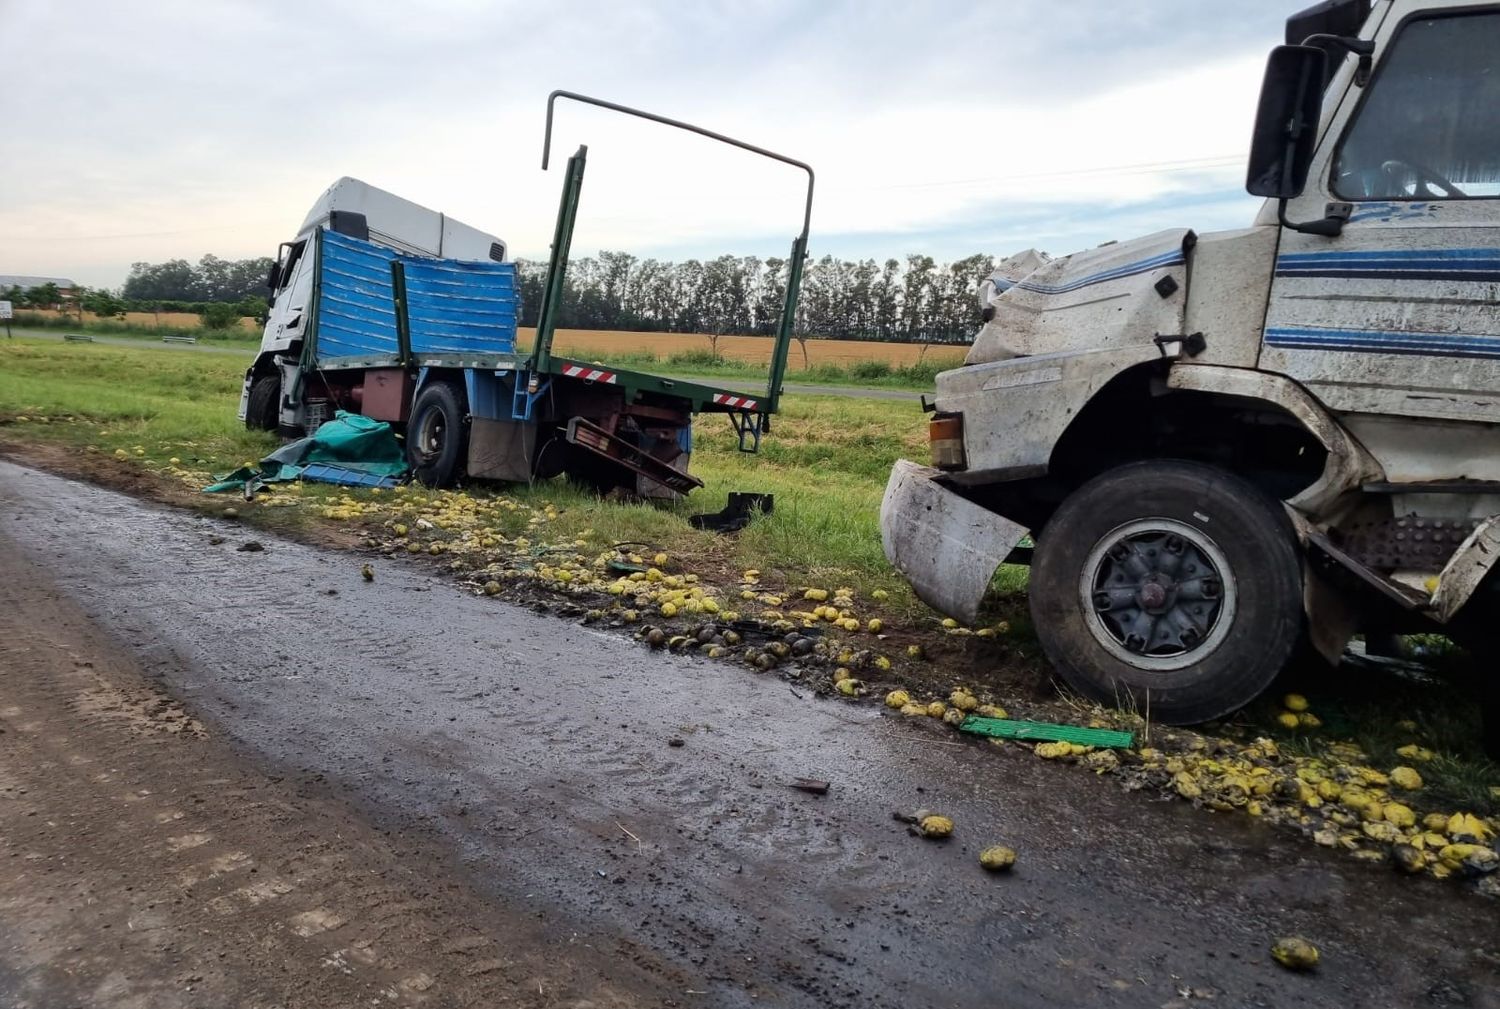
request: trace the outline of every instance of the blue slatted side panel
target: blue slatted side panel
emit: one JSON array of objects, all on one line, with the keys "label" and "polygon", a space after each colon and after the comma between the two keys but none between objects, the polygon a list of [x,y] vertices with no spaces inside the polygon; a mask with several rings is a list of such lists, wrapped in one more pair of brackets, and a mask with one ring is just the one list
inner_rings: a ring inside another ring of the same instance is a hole
[{"label": "blue slatted side panel", "polygon": [[322,235],[321,292],[318,317],[317,350],[319,359],[359,356],[397,356],[399,347],[391,283],[390,263],[398,253],[377,245],[325,230]]},{"label": "blue slatted side panel", "polygon": [[441,354],[473,355],[510,354],[515,348],[518,306],[515,264],[423,259],[403,256],[408,308],[409,337],[413,356]]}]

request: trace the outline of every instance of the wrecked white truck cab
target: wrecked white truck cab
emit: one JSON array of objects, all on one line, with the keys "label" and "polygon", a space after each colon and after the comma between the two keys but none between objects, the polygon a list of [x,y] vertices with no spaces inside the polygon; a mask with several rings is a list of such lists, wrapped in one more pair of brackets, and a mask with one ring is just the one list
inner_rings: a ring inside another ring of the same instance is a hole
[{"label": "wrecked white truck cab", "polygon": [[1177,229],[1048,261],[995,296],[963,367],[938,375],[931,428],[932,464],[897,463],[880,512],[886,554],[934,608],[973,622],[996,568],[1006,560],[1032,563],[1030,600],[1037,636],[1070,685],[1105,703],[1131,698],[1159,720],[1186,723],[1216,718],[1250,701],[1274,679],[1304,638],[1334,658],[1353,634],[1440,628],[1468,642],[1488,643],[1496,596],[1489,570],[1500,540],[1500,124],[1495,53],[1500,52],[1500,7],[1480,2],[1446,3],[1439,9],[1410,0],[1331,0],[1294,16],[1268,63],[1247,177],[1250,193],[1269,198],[1252,228],[1206,235]]}]

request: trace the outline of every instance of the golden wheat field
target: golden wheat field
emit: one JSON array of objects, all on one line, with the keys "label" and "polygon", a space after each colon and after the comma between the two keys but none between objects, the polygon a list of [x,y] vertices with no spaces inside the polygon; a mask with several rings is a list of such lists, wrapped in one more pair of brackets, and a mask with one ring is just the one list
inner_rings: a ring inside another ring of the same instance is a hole
[{"label": "golden wheat field", "polygon": [[[554,352],[570,356],[607,359],[612,355],[647,352],[663,357],[688,351],[709,351],[711,344],[708,335],[695,334],[559,329],[554,339]],[[807,363],[813,366],[824,364],[848,365],[855,362],[877,360],[896,366],[910,365],[920,360],[958,364],[968,348],[961,346],[933,346],[928,348],[924,358],[922,345],[878,342],[810,339],[807,343]],[[768,367],[773,341],[768,337],[741,336],[718,337],[718,351],[722,357]],[[789,364],[792,371],[804,368],[802,347],[794,342],[790,352]],[[536,331],[529,327],[518,330],[519,342],[528,347]]]},{"label": "golden wheat field", "polygon": [[[662,358],[688,351],[708,351],[711,345],[709,336],[701,334],[559,329],[554,339],[554,351],[565,356],[605,360],[615,355],[648,352]],[[895,367],[923,361],[956,365],[961,362],[967,347],[946,345],[924,348],[919,344],[809,339],[805,363],[801,345],[794,343],[789,356],[789,368],[794,371],[809,365],[847,365],[863,361],[883,361]],[[718,351],[723,357],[768,368],[772,344],[770,337],[742,336],[723,336],[718,339]],[[176,312],[127,312],[122,320],[133,325],[166,328],[194,328],[201,324],[197,314]],[[518,329],[518,344],[529,347],[536,331],[532,327]],[[238,322],[248,337],[258,333],[260,328],[254,319],[246,317]],[[27,310],[31,314],[58,317],[56,310]],[[93,313],[82,312],[83,323],[99,321]],[[77,318],[69,311],[67,318]]]}]

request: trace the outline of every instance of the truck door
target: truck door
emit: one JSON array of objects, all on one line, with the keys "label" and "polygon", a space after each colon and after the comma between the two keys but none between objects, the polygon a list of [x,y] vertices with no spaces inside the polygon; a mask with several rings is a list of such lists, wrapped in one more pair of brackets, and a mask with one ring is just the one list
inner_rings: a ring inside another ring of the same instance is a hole
[{"label": "truck door", "polygon": [[1353,204],[1341,236],[1329,237],[1282,230],[1259,367],[1300,380],[1335,411],[1461,420],[1500,421],[1500,116],[1500,7],[1472,7],[1425,13],[1409,3],[1397,3],[1376,34],[1375,70],[1367,86],[1354,85],[1351,57],[1334,84],[1329,103],[1336,107],[1320,140],[1305,193],[1287,206],[1288,221],[1322,219],[1330,202]]}]

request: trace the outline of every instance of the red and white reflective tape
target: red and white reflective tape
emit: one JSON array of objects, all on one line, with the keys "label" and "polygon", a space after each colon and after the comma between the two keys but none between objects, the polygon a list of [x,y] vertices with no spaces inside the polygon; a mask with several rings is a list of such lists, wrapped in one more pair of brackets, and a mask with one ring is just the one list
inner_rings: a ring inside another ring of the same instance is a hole
[{"label": "red and white reflective tape", "polygon": [[575,365],[566,365],[563,369],[563,375],[567,377],[577,377],[587,381],[594,381],[615,384],[617,380],[616,373],[610,372],[604,370]]},{"label": "red and white reflective tape", "polygon": [[715,404],[723,405],[733,408],[749,410],[755,410],[758,404],[755,400],[744,397],[717,393],[712,397]]}]

